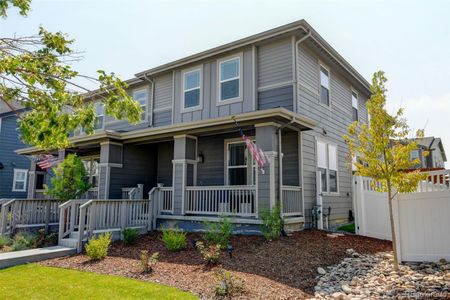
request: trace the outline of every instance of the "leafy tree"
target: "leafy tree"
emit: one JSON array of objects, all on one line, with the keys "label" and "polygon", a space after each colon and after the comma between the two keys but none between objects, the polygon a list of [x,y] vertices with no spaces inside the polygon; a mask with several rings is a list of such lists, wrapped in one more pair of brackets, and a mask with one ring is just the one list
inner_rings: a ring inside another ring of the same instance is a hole
[{"label": "leafy tree", "polygon": [[[387,80],[383,71],[378,71],[373,76],[371,88],[371,96],[367,104],[368,111],[371,121],[367,124],[355,122],[349,126],[348,133],[344,138],[348,145],[351,156],[359,159],[353,164],[356,168],[356,175],[374,178],[373,188],[380,192],[387,192],[388,198],[394,256],[394,269],[398,271],[398,263],[395,227],[393,219],[392,202],[398,192],[404,193],[416,191],[419,181],[427,177],[418,171],[404,172],[419,163],[419,159],[410,160],[410,152],[417,148],[417,144],[409,139],[410,130],[403,115],[403,109],[399,109],[395,114],[391,115],[386,111],[386,91],[385,84]],[[423,129],[417,133],[421,138],[423,135]]]},{"label": "leafy tree", "polygon": [[51,180],[52,187],[45,186],[46,194],[62,201],[66,201],[78,198],[88,191],[91,186],[88,181],[88,174],[81,159],[74,154],[69,154],[62,163],[60,163],[54,171],[55,175]]},{"label": "leafy tree", "polygon": [[[141,106],[126,93],[127,84],[112,74],[99,69],[97,78],[81,74],[72,68],[71,63],[80,59],[80,55],[71,48],[74,41],[61,32],[52,33],[40,27],[37,35],[20,37],[0,37],[0,99],[14,111],[17,103],[29,110],[25,113],[19,115],[19,126],[25,143],[47,150],[65,148],[70,145],[68,133],[81,127],[89,134],[94,132],[95,114],[93,104],[86,102],[87,97],[94,98],[104,104],[106,114],[113,116],[118,119],[127,119],[132,123],[139,123],[142,111]],[[30,8],[31,0],[0,0],[0,17],[6,19],[8,10],[12,7],[18,8],[21,15],[26,16]],[[100,88],[94,92],[80,84],[81,80],[94,81]]]}]

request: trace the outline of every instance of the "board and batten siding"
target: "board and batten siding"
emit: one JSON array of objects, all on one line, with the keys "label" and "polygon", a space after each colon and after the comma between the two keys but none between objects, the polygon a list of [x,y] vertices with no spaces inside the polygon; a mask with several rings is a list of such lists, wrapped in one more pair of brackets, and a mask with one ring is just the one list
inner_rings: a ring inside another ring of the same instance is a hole
[{"label": "board and batten siding", "polygon": [[[304,46],[300,45],[298,49],[297,63],[298,81],[297,87],[298,99],[297,109],[299,114],[312,119],[319,125],[311,131],[303,132],[303,169],[304,191],[306,222],[310,222],[311,209],[316,202],[316,138],[320,138],[336,145],[338,149],[338,171],[339,195],[324,195],[323,200],[324,211],[331,206],[331,223],[347,222],[349,212],[352,208],[352,174],[348,160],[348,149],[342,136],[347,133],[348,127],[352,122],[352,111],[351,84],[330,65],[325,66],[330,69],[330,108],[319,103],[320,73],[319,57]],[[358,93],[360,122],[367,122],[366,98],[363,97],[363,93]]]},{"label": "board and batten siding", "polygon": [[[24,169],[29,170],[30,166],[30,160],[23,156],[17,154],[13,151],[27,147],[20,141],[20,132],[17,125],[17,117],[14,112],[0,115],[0,162],[3,164],[4,168],[0,170],[0,198],[27,198],[27,191],[21,192],[13,192],[13,185],[14,169]],[[27,187],[28,185],[29,174],[27,174]]]},{"label": "board and batten siding", "polygon": [[[179,123],[203,120],[239,114],[253,111],[254,104],[253,75],[253,69],[252,48],[246,48],[240,51],[227,54],[223,56],[210,59],[188,67],[186,69],[197,66],[202,69],[202,99],[201,107],[194,111],[182,112],[183,99],[182,74],[184,69],[177,70],[175,74],[175,86],[174,123]],[[219,60],[223,58],[230,58],[242,55],[241,63],[242,65],[242,74],[239,75],[242,82],[242,89],[241,93],[242,101],[228,104],[225,101],[219,105],[218,102],[218,72]]]}]

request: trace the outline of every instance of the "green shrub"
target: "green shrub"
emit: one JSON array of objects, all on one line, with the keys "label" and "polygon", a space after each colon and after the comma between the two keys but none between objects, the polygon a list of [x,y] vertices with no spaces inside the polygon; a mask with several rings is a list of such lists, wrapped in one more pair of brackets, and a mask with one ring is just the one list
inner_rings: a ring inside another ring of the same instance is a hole
[{"label": "green shrub", "polygon": [[203,257],[207,265],[214,265],[218,263],[220,257],[221,249],[220,245],[218,244],[205,246],[203,242],[200,241],[196,243],[196,246],[199,251]]},{"label": "green shrub", "polygon": [[149,254],[149,252],[147,250],[143,250],[142,252],[141,250],[141,266],[143,273],[148,273],[152,272],[154,267],[157,263],[158,262],[159,254],[158,252],[153,253],[150,257]]},{"label": "green shrub", "polygon": [[216,280],[217,278],[217,283],[215,291],[216,296],[221,297],[229,297],[242,292],[244,289],[244,285],[242,280],[238,277],[234,275],[230,272],[223,269],[219,269],[219,270],[215,272]]},{"label": "green shrub", "polygon": [[107,255],[108,249],[110,245],[111,241],[111,233],[107,232],[109,233],[102,234],[95,238],[90,239],[85,247],[87,256],[92,260],[94,261],[104,259]]},{"label": "green shrub", "polygon": [[13,242],[11,238],[7,236],[3,235],[0,235],[0,249],[6,246],[10,246],[12,243]]},{"label": "green shrub", "polygon": [[261,227],[262,233],[265,238],[270,241],[280,237],[284,226],[283,221],[280,214],[280,207],[278,204],[272,211],[267,210],[262,212],[261,216],[263,223]]},{"label": "green shrub", "polygon": [[186,244],[186,233],[178,229],[163,229],[162,239],[165,246],[168,250],[173,251],[179,251],[185,248]]},{"label": "green shrub", "polygon": [[220,245],[221,249],[224,250],[226,249],[232,235],[233,229],[233,225],[228,218],[224,217],[226,218],[222,218],[220,222],[205,222],[204,225],[206,231],[203,236],[204,240],[206,241],[208,245]]},{"label": "green shrub", "polygon": [[17,251],[29,249],[38,247],[37,246],[37,238],[35,234],[28,232],[20,232],[14,236],[13,241],[11,248],[12,251]]},{"label": "green shrub", "polygon": [[123,230],[123,240],[125,245],[131,245],[135,243],[139,235],[139,233],[137,229],[131,228],[127,228]]}]

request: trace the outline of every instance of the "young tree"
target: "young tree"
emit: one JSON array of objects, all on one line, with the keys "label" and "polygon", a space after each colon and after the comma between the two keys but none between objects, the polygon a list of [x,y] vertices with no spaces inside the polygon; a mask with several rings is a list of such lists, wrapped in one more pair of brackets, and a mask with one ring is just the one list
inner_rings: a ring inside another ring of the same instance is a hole
[{"label": "young tree", "polygon": [[[16,102],[29,110],[25,113],[18,114],[22,140],[26,143],[47,150],[65,148],[69,146],[69,133],[78,128],[83,127],[88,134],[94,133],[95,114],[93,105],[86,102],[86,94],[95,97],[104,104],[106,114],[111,115],[118,119],[126,119],[133,124],[139,122],[142,110],[138,102],[132,99],[126,92],[127,84],[112,73],[108,74],[100,69],[96,78],[83,75],[72,69],[71,62],[81,59],[79,55],[70,48],[74,42],[61,32],[51,33],[40,27],[37,35],[21,37],[0,37],[0,99],[14,111]],[[31,0],[0,0],[0,17],[5,19],[10,8],[16,7],[22,16],[26,16],[30,8]],[[95,81],[100,88],[95,93],[81,84],[82,80]]]},{"label": "young tree", "polygon": [[55,175],[51,180],[52,187],[45,186],[46,194],[62,201],[66,201],[78,198],[88,191],[91,186],[88,181],[88,174],[81,159],[74,154],[69,154],[62,163],[61,163],[54,169]]},{"label": "young tree", "polygon": [[[412,192],[417,188],[419,181],[427,177],[418,171],[410,172],[404,172],[421,162],[417,159],[410,160],[410,152],[417,148],[417,144],[408,139],[410,132],[409,128],[403,116],[403,109],[399,109],[395,114],[391,115],[386,111],[386,91],[385,84],[387,80],[383,71],[378,71],[373,76],[371,88],[371,96],[367,104],[370,120],[368,124],[355,122],[349,126],[348,133],[344,138],[348,146],[352,157],[358,157],[357,161],[353,163],[356,168],[357,175],[373,178],[375,182],[373,186],[378,192],[388,192],[389,213],[391,225],[392,241],[394,253],[394,269],[398,272],[398,263],[396,237],[392,207],[392,203],[397,193]],[[417,133],[423,136],[423,130]]]}]

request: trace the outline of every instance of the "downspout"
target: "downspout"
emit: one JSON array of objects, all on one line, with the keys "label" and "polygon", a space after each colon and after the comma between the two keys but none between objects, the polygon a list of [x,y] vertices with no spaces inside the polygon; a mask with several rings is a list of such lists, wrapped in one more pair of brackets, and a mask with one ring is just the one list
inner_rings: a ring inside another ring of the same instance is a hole
[{"label": "downspout", "polygon": [[145,81],[149,82],[151,85],[152,90],[151,91],[151,95],[150,112],[149,111],[150,118],[149,127],[152,126],[153,126],[153,118],[154,100],[155,91],[154,86],[154,81],[148,77],[146,73],[144,73],[143,77]]}]

